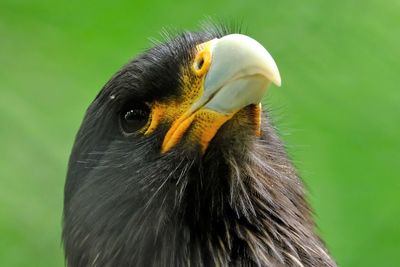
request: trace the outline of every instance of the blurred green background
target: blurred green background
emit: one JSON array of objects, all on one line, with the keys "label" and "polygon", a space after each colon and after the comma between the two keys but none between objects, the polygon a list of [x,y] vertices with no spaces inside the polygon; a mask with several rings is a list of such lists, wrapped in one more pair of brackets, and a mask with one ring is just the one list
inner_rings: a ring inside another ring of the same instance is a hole
[{"label": "blurred green background", "polygon": [[67,161],[74,137],[86,108],[101,87],[119,67],[150,45],[149,37],[158,37],[161,28],[194,29],[207,16],[231,20],[242,21],[247,33],[265,45],[277,61],[283,80],[282,88],[271,88],[266,98],[272,110],[283,138],[310,191],[310,197],[322,235],[340,266],[398,266],[398,254],[400,250],[400,88],[400,2],[375,0],[357,1],[264,1],[204,1],[190,2],[78,1],[35,1],[1,0],[0,6],[0,266],[64,266],[60,239],[63,187]]}]

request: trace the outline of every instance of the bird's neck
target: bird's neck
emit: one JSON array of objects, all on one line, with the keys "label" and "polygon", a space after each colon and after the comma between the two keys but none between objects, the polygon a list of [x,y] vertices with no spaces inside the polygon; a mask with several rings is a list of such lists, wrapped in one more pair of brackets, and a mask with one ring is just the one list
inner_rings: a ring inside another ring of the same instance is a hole
[{"label": "bird's neck", "polygon": [[224,155],[224,160],[208,162],[201,166],[193,166],[184,170],[187,180],[183,182],[177,180],[176,189],[166,192],[168,197],[159,203],[174,203],[167,209],[174,210],[170,213],[156,212],[158,221],[160,214],[165,214],[155,228],[155,238],[157,244],[162,247],[166,245],[173,248],[173,252],[166,250],[173,254],[185,253],[191,262],[203,262],[207,266],[212,264],[225,266],[234,263],[252,262],[256,265],[267,266],[307,266],[301,262],[316,263],[309,266],[334,266],[333,262],[328,255],[324,246],[315,232],[311,212],[305,199],[303,185],[286,156],[283,150],[275,150],[274,155],[266,153],[264,145],[257,144],[245,157],[237,157],[229,155]]}]

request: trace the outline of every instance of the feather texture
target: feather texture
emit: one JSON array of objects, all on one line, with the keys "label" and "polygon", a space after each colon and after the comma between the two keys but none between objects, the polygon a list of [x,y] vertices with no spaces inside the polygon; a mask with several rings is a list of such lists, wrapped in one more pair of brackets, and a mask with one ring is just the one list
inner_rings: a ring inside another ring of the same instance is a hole
[{"label": "feather texture", "polygon": [[94,266],[336,266],[316,232],[310,209],[306,201],[304,187],[285,151],[284,147],[267,116],[262,121],[262,136],[256,138],[251,131],[250,120],[244,114],[247,110],[239,113],[222,127],[210,144],[206,154],[202,157],[195,148],[189,149],[179,146],[168,154],[160,155],[159,148],[169,125],[161,125],[159,130],[149,136],[121,136],[116,118],[122,103],[127,99],[133,98],[148,101],[170,97],[179,93],[180,68],[189,61],[191,52],[197,43],[227,34],[227,29],[211,28],[204,33],[185,33],[147,51],[120,70],[105,86],[88,109],[80,130],[77,135],[70,161],[65,190],[63,236],[67,264],[71,267]]}]

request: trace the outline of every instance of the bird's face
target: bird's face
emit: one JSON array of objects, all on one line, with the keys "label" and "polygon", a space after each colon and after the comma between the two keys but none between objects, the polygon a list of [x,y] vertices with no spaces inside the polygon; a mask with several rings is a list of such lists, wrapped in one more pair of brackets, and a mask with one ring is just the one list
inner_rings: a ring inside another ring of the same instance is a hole
[{"label": "bird's face", "polygon": [[280,84],[280,76],[274,60],[258,42],[244,35],[213,32],[209,33],[186,33],[148,50],[122,68],[104,87],[90,106],[78,133],[70,160],[65,192],[64,233],[66,249],[71,251],[83,249],[91,243],[100,244],[102,233],[107,233],[104,239],[115,238],[115,242],[127,239],[136,240],[138,231],[143,234],[157,232],[162,225],[184,209],[192,208],[194,216],[200,216],[199,208],[210,205],[214,208],[225,204],[217,204],[233,197],[230,176],[239,170],[228,166],[233,162],[247,161],[249,149],[260,139],[267,139],[261,116],[261,99],[270,83]]},{"label": "bird's face", "polygon": [[[166,157],[171,153],[187,157],[203,158],[206,154],[222,148],[235,148],[245,153],[241,148],[246,147],[246,140],[261,136],[261,99],[270,83],[280,86],[281,80],[276,64],[268,52],[256,41],[244,35],[237,34],[211,33],[209,34],[184,34],[149,50],[132,61],[119,71],[106,85],[89,108],[76,143],[83,143],[79,150],[89,153],[101,153],[108,149],[118,151],[128,148],[133,158],[150,153],[159,159]],[[107,159],[108,154],[104,154],[101,159],[117,164],[117,158]]]},{"label": "bird's face", "polygon": [[[155,135],[162,135],[162,142],[154,152],[162,156],[174,150],[196,152],[201,156],[207,151],[210,143],[217,135],[221,127],[229,121],[236,121],[239,125],[224,137],[228,139],[239,139],[244,137],[239,131],[245,132],[250,130],[252,136],[259,136],[261,123],[261,99],[270,83],[273,82],[279,86],[281,82],[279,72],[274,61],[267,51],[256,41],[244,35],[236,34],[231,34],[208,40],[194,41],[188,42],[185,50],[180,47],[174,47],[174,42],[160,47],[169,49],[162,54],[153,56],[149,62],[136,61],[134,66],[139,68],[140,73],[135,72],[129,73],[136,78],[151,79],[150,85],[131,84],[137,90],[143,90],[144,96],[135,95],[135,91],[128,88],[113,88],[114,93],[109,96],[109,102],[115,102],[123,108],[119,110],[119,123],[121,134],[133,142],[137,142]],[[141,74],[154,72],[153,77],[142,77]],[[127,77],[117,77],[116,82]],[[245,123],[247,127],[239,127]],[[159,48],[152,51],[157,53]],[[151,62],[155,58],[158,62]],[[153,63],[159,65],[154,68]],[[122,101],[122,105],[116,101]],[[239,134],[236,138],[233,134]]]}]

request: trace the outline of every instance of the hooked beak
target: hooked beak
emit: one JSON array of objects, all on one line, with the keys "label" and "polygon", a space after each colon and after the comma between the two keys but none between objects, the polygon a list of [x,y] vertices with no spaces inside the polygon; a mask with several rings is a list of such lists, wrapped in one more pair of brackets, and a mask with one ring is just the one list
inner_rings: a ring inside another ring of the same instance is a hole
[{"label": "hooked beak", "polygon": [[249,105],[254,104],[260,109],[261,101],[269,85],[272,83],[280,87],[281,83],[281,78],[276,64],[269,52],[259,43],[253,39],[247,36],[239,34],[231,34],[218,39],[214,39],[198,46],[198,55],[202,55],[200,73],[202,70],[205,74],[203,81],[202,93],[186,112],[175,121],[165,136],[162,148],[163,153],[168,151],[177,144],[189,127],[192,125],[191,135],[199,142],[203,153],[207,148],[209,143],[223,124],[230,119],[240,110]]}]

